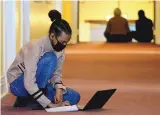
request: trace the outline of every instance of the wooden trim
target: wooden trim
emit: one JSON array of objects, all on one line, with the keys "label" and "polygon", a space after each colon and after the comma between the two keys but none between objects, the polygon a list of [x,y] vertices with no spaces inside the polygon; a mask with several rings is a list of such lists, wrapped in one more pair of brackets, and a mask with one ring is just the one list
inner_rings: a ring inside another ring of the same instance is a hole
[{"label": "wooden trim", "polygon": [[[86,23],[97,24],[106,24],[107,22],[107,20],[85,20]],[[135,23],[136,20],[128,20],[129,23]]]},{"label": "wooden trim", "polygon": [[[156,20],[156,1],[153,1],[154,7],[153,13],[154,17],[153,22],[154,20],[153,25],[153,32],[156,28],[156,24],[155,26],[156,22],[155,24]],[[155,45],[156,43],[155,37],[156,39],[156,37],[153,33],[153,39]]]},{"label": "wooden trim", "polygon": [[77,29],[78,31],[77,35],[78,33],[77,38],[77,43],[79,43],[80,42],[79,37],[79,26],[80,22],[79,24],[80,16],[80,12],[79,14],[80,9],[79,0],[77,2],[77,14],[78,12],[77,17]]},{"label": "wooden trim", "polygon": [[156,29],[155,23],[156,21],[156,1],[152,1],[154,2],[154,10],[153,11],[154,19],[153,26],[154,24],[154,29]]}]

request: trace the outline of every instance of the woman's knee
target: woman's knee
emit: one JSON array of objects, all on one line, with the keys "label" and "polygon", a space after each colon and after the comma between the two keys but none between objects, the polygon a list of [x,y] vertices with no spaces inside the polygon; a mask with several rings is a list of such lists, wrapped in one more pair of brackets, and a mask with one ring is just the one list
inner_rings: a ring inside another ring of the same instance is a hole
[{"label": "woman's knee", "polygon": [[47,67],[51,69],[54,69],[57,65],[57,57],[55,53],[53,52],[48,52],[44,54],[40,59],[37,65],[40,70],[45,67]]},{"label": "woman's knee", "polygon": [[46,62],[54,62],[55,63],[56,62],[57,64],[57,57],[55,53],[53,52],[47,52],[42,56],[41,60],[42,60]]},{"label": "woman's knee", "polygon": [[74,104],[77,104],[80,100],[80,93],[76,91],[75,92],[74,96],[75,94],[75,100]]},{"label": "woman's knee", "polygon": [[44,54],[39,61],[37,65],[38,69],[37,67],[36,76],[36,81],[38,85],[39,88],[44,88],[46,85],[48,81],[48,80],[51,76],[54,70],[57,66],[57,57],[55,53],[53,52],[48,52]]},{"label": "woman's knee", "polygon": [[66,100],[70,102],[71,105],[73,105],[77,104],[80,100],[80,94],[76,91],[72,89],[68,88],[67,87],[67,91],[65,95],[64,94],[64,98],[65,102]]}]

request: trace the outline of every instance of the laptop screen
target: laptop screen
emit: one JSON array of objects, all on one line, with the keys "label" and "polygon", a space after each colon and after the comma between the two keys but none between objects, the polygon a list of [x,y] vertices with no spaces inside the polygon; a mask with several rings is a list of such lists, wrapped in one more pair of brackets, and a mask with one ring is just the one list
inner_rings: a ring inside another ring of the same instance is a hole
[{"label": "laptop screen", "polygon": [[102,108],[104,105],[110,98],[114,93],[116,90],[117,89],[111,89],[109,90],[105,90],[97,91],[91,99],[84,108],[83,110],[87,110],[96,109]]},{"label": "laptop screen", "polygon": [[130,31],[136,31],[136,29],[135,24],[130,24],[129,27]]}]

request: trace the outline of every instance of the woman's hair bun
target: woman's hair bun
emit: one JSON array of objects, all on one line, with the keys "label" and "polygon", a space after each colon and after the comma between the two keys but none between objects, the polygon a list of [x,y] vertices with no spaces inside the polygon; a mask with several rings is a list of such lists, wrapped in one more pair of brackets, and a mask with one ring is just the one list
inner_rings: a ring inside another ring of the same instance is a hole
[{"label": "woman's hair bun", "polygon": [[59,11],[55,10],[50,10],[52,11],[49,11],[48,15],[51,21],[53,22],[54,20],[59,21],[61,20],[61,13]]}]

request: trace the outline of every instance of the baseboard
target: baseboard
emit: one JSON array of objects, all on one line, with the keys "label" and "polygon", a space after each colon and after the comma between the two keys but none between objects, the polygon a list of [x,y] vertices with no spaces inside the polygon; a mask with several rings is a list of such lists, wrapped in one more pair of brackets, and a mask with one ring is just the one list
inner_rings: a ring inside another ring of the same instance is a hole
[{"label": "baseboard", "polygon": [[1,89],[1,93],[0,98],[2,98],[6,95],[8,94],[8,87],[7,78],[2,76],[0,76],[1,82],[0,83]]}]

